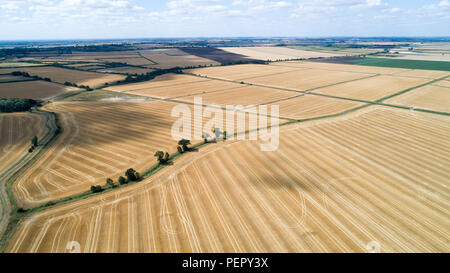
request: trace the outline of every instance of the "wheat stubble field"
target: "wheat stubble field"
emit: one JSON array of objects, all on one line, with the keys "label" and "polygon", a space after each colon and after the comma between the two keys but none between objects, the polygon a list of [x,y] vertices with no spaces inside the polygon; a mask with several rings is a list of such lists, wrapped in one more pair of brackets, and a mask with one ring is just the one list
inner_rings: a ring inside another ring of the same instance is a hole
[{"label": "wheat stubble field", "polygon": [[8,245],[8,252],[64,252],[67,241],[79,241],[83,252],[334,252],[365,252],[368,242],[377,241],[385,252],[448,251],[448,189],[442,181],[448,181],[450,142],[445,138],[450,130],[448,118],[424,113],[413,113],[380,107],[369,107],[364,110],[332,120],[315,121],[306,125],[291,125],[282,129],[280,148],[274,152],[265,153],[260,151],[257,142],[232,142],[209,148],[191,159],[187,159],[141,184],[38,213],[24,219]]},{"label": "wheat stubble field", "polygon": [[[23,218],[8,243],[5,252],[66,252],[67,243],[74,240],[80,243],[82,252],[367,252],[369,243],[377,243],[383,252],[448,252],[449,222],[448,216],[449,196],[450,117],[446,107],[446,93],[436,93],[428,89],[444,81],[450,74],[440,71],[421,74],[418,70],[397,69],[308,62],[281,62],[268,65],[238,65],[185,70],[191,75],[165,75],[153,81],[109,87],[112,91],[156,97],[161,100],[133,102],[59,102],[46,105],[45,109],[59,114],[64,132],[41,158],[14,183],[13,190],[18,203],[26,208],[84,191],[91,185],[103,184],[106,177],[116,178],[130,167],[142,170],[154,163],[153,153],[158,149],[174,150],[176,143],[170,136],[170,127],[176,118],[170,117],[170,111],[177,103],[191,106],[194,96],[202,96],[204,104],[250,104],[279,105],[281,118],[295,119],[295,123],[281,127],[279,149],[271,152],[261,152],[259,141],[231,140],[202,147],[197,153],[189,153],[142,182],[30,214]],[[417,107],[432,113],[408,109],[414,100],[424,102]],[[414,99],[416,93],[425,98],[433,97],[429,100]]]}]

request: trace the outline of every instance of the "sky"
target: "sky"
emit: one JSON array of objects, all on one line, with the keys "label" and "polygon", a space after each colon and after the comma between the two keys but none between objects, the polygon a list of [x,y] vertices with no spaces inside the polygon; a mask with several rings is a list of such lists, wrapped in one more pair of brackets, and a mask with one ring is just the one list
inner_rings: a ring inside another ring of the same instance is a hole
[{"label": "sky", "polygon": [[0,40],[81,39],[199,37],[308,37],[353,36],[367,37],[380,36],[450,36],[450,0],[285,0],[281,1],[265,0],[173,0],[169,1],[149,0],[0,0]]}]

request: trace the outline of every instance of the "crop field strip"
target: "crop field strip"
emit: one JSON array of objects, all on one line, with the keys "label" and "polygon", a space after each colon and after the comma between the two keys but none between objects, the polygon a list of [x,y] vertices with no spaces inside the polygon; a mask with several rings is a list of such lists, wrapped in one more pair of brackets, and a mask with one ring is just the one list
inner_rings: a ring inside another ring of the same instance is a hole
[{"label": "crop field strip", "polygon": [[[106,178],[110,177],[116,180],[127,169],[132,167],[139,171],[145,170],[155,162],[154,153],[159,150],[167,151],[171,153],[176,152],[176,142],[171,135],[171,127],[177,118],[171,116],[171,109],[178,104],[164,101],[149,101],[145,102],[112,102],[55,103],[45,106],[47,110],[58,113],[64,130],[62,134],[58,139],[34,165],[28,169],[13,185],[13,191],[18,204],[25,208],[35,207],[44,203],[87,191],[91,185],[103,185]],[[246,129],[249,129],[249,121],[246,121]]]},{"label": "crop field strip", "polygon": [[[271,84],[270,75],[258,76],[253,76],[251,82],[231,79],[233,78],[215,78],[206,73],[202,73],[202,69],[187,70],[191,75],[213,79],[245,84],[251,86],[255,86],[264,87],[287,91],[298,92],[306,94],[321,96],[325,97],[371,104],[382,104],[384,100],[397,95],[403,92],[408,92],[416,88],[418,88],[444,80],[448,77],[448,73],[443,73],[435,74],[435,76],[440,76],[444,75],[443,77],[431,79],[427,78],[407,77],[403,77],[399,78],[401,83],[400,85],[395,82],[396,77],[385,74],[371,74],[363,73],[365,76],[361,78],[348,79],[338,82],[331,82],[323,86],[319,86],[309,89],[299,89]],[[389,82],[393,81],[397,84],[392,87],[389,84],[389,90],[385,90],[381,88],[375,88],[369,83],[373,82],[377,83],[377,78]],[[343,92],[343,96],[332,95],[332,93],[340,93],[340,86],[348,85],[353,88],[350,93]],[[425,109],[417,108],[418,111],[434,112],[438,114],[445,114],[448,112],[441,112],[436,109]],[[262,78],[269,84],[262,84],[254,81],[255,78]],[[298,114],[302,115],[300,110],[298,113],[291,113],[287,112],[289,116],[282,116],[286,118],[291,118]],[[358,89],[363,81],[368,81],[368,86],[358,90],[353,89]],[[211,69],[217,73],[221,67],[215,68],[207,68],[204,71],[211,71]],[[388,104],[384,105],[392,107],[406,108],[405,106]],[[302,96],[295,96],[291,99],[301,100]],[[285,104],[289,102],[289,99],[281,101]],[[357,94],[357,96],[350,97],[349,94]],[[193,70],[200,74],[191,73]],[[353,65],[339,65],[346,67]],[[371,91],[379,93],[373,95]],[[366,97],[373,100],[362,99]],[[356,87],[354,83],[360,83]],[[335,72],[334,70],[326,70],[328,71]],[[435,73],[440,71],[431,71]],[[358,72],[349,72],[353,74]],[[299,82],[302,80],[299,78]],[[380,89],[382,90],[380,94]],[[325,94],[330,92],[330,94]]]},{"label": "crop field strip", "polygon": [[448,252],[448,190],[444,183],[450,167],[446,164],[450,151],[450,143],[447,139],[450,129],[448,117],[373,106],[361,111],[334,119],[310,122],[303,126],[293,125],[282,129],[280,148],[274,152],[260,152],[257,142],[234,142],[200,155],[158,176],[149,178],[146,182],[40,212],[22,220],[5,252],[65,252],[67,241],[80,241],[82,252],[365,252],[367,243],[375,241],[380,244],[382,252]]}]

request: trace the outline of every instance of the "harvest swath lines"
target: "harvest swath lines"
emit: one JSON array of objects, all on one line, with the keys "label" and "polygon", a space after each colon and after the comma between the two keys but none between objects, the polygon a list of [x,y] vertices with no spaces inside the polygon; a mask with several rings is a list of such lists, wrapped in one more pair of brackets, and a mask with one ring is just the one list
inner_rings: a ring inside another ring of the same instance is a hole
[{"label": "harvest swath lines", "polygon": [[[171,117],[171,109],[178,104],[162,101],[139,101],[137,102],[82,102],[60,102],[47,105],[45,109],[59,114],[61,123],[64,130],[57,140],[43,155],[37,162],[19,177],[13,186],[13,191],[20,207],[28,208],[87,191],[91,185],[103,185],[107,176],[115,180],[129,168],[133,168],[139,171],[145,170],[155,163],[154,153],[159,150],[175,153],[177,144],[171,133],[172,126],[179,117]],[[245,122],[248,130],[250,122]],[[213,128],[205,132],[211,134]],[[220,129],[224,130],[223,126],[217,125]]]},{"label": "harvest swath lines", "polygon": [[3,69],[2,72],[9,73],[16,71],[20,71],[29,73],[31,75],[35,75],[39,76],[43,78],[49,78],[53,81],[58,83],[63,84],[67,82],[75,83],[79,85],[86,85],[91,87],[100,86],[106,83],[114,82],[116,81],[125,79],[125,75],[116,75],[99,73],[82,71],[62,68],[47,66],[41,66],[39,67],[28,68],[8,69]]},{"label": "harvest swath lines", "polygon": [[81,252],[344,252],[365,252],[368,243],[374,241],[380,244],[382,252],[448,252],[448,209],[449,204],[447,180],[450,169],[447,163],[450,152],[450,142],[447,137],[450,132],[449,117],[378,107],[370,107],[365,110],[337,118],[284,127],[282,131],[280,149],[269,153],[260,152],[258,142],[233,142],[207,147],[191,158],[183,157],[177,165],[166,169],[142,183],[36,213],[22,221],[7,248],[6,252],[65,252],[67,242],[75,240],[81,243]]},{"label": "harvest swath lines", "polygon": [[0,171],[5,170],[29,149],[31,144],[31,140],[34,136],[38,136],[38,139],[43,133],[43,117],[39,115],[26,113],[2,114],[0,116]]}]

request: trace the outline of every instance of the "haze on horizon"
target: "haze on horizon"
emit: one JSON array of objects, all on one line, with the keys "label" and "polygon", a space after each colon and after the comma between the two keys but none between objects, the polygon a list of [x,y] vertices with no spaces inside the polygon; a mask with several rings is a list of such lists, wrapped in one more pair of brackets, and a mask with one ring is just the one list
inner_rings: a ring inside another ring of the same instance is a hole
[{"label": "haze on horizon", "polygon": [[85,39],[190,37],[249,37],[292,36],[299,37],[354,36],[368,37],[379,36],[450,36],[450,0],[331,0],[327,1],[313,0],[285,0],[281,1],[261,0],[179,0],[166,1],[156,0],[152,1],[138,0],[0,0],[0,40]]}]

